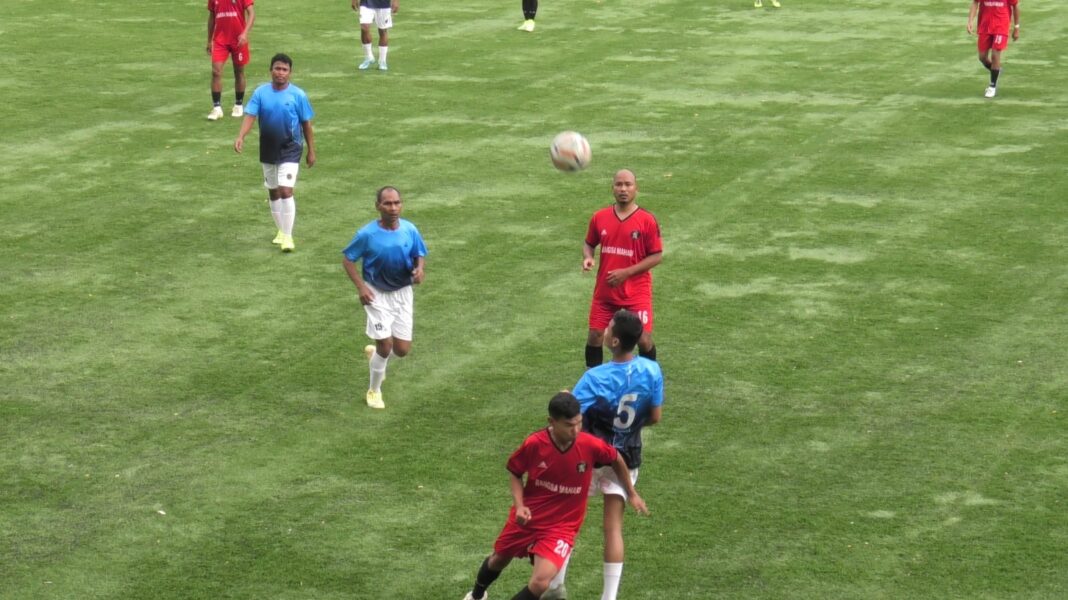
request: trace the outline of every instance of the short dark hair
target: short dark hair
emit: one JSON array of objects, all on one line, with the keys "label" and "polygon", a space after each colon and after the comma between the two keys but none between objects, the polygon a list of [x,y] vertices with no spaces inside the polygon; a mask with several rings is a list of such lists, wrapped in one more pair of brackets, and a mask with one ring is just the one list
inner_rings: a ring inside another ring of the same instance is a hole
[{"label": "short dark hair", "polygon": [[397,194],[400,199],[401,195],[399,190],[395,187],[390,185],[386,185],[376,191],[376,204],[380,203],[384,192],[388,190],[392,190],[397,193]]},{"label": "short dark hair", "polygon": [[271,58],[270,65],[273,69],[273,65],[277,62],[282,62],[288,65],[292,69],[293,62],[291,58],[287,54],[283,53],[277,53]]},{"label": "short dark hair", "polygon": [[567,391],[561,391],[553,396],[549,403],[548,408],[549,416],[555,420],[565,420],[574,418],[580,414],[580,404],[574,395]]},{"label": "short dark hair", "polygon": [[635,313],[625,309],[620,309],[613,316],[612,334],[620,340],[621,349],[625,352],[632,352],[643,332],[643,325],[639,316]]}]

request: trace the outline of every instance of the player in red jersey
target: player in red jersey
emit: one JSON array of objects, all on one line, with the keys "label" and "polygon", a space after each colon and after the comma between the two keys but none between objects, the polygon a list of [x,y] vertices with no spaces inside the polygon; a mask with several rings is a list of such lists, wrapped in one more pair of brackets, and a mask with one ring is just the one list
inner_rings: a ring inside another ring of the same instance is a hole
[{"label": "player in red jersey", "polygon": [[1011,34],[1014,41],[1019,40],[1020,30],[1020,21],[1018,0],[972,0],[967,27],[968,34],[978,33],[978,58],[990,73],[990,83],[985,92],[985,97],[990,98],[996,96],[997,84],[1001,69],[1001,53],[1007,47],[1011,20],[1012,24]]},{"label": "player in red jersey", "polygon": [[473,588],[463,600],[482,600],[489,587],[513,558],[532,557],[533,572],[528,584],[511,600],[538,600],[569,555],[586,513],[588,494],[595,467],[610,465],[620,482],[626,482],[629,503],[640,513],[648,514],[645,503],[635,490],[623,457],[610,445],[590,434],[581,431],[582,419],[579,402],[570,392],[556,393],[549,403],[549,426],[528,436],[507,462],[513,504],[508,519],[494,545],[493,551],[480,566]]},{"label": "player in red jersey", "polygon": [[600,260],[589,318],[589,328],[585,354],[587,369],[602,364],[604,332],[616,311],[626,309],[637,314],[643,322],[643,333],[638,343],[639,355],[656,361],[656,349],[652,338],[653,318],[651,269],[660,264],[662,257],[662,243],[659,226],[653,214],[635,204],[638,188],[634,173],[626,169],[616,172],[613,181],[613,193],[615,204],[597,211],[590,221],[583,248],[582,271],[590,271],[595,264],[594,253],[596,247],[600,246]]},{"label": "player in red jersey", "polygon": [[212,121],[220,119],[224,114],[221,107],[222,75],[222,68],[228,56],[232,58],[235,81],[235,104],[230,115],[234,117],[243,117],[243,102],[246,86],[244,67],[250,62],[248,36],[255,20],[254,0],[208,0],[207,7],[209,14],[207,25],[208,34],[207,51],[211,57],[212,65],[211,87],[213,107],[207,118]]}]

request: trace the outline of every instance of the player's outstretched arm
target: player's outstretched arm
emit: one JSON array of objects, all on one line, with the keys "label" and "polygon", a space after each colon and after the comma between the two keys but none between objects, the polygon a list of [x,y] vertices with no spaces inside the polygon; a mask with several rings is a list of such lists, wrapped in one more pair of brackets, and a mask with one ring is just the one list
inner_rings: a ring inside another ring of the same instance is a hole
[{"label": "player's outstretched arm", "polygon": [[616,459],[611,466],[619,482],[624,485],[626,491],[628,496],[628,502],[638,513],[647,515],[649,512],[645,503],[636,490],[631,482],[631,477],[628,469],[624,461],[622,454],[617,453]]}]

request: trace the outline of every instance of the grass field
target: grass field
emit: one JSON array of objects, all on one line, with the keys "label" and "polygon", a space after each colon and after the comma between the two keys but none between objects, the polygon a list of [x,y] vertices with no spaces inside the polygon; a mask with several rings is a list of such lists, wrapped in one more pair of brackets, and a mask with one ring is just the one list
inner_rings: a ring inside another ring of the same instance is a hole
[{"label": "grass field", "polygon": [[[0,598],[460,599],[503,522],[509,501],[504,460],[525,435],[542,425],[549,395],[579,378],[592,277],[580,274],[581,242],[590,213],[608,202],[613,170],[631,167],[665,235],[665,261],[656,270],[656,340],[668,384],[664,422],[649,431],[640,487],[653,513],[628,519],[624,599],[1068,598],[1068,202],[1067,23],[1052,0],[1024,0],[1022,39],[1008,49],[998,98],[984,100],[985,76],[965,28],[966,0],[784,0],[784,8],[757,10],[747,1],[543,2],[535,34],[518,33],[519,1],[403,2],[391,38],[390,73],[357,72],[358,27],[346,1],[262,0],[253,37],[249,84],[267,81],[269,55],[285,50],[315,109],[319,164],[300,173],[295,254],[278,253],[251,137],[244,156],[231,151],[238,119],[210,123],[204,2],[22,1],[4,6],[0,43],[6,95],[0,271]],[[374,218],[373,191],[386,183],[399,187],[430,248],[426,283],[418,289],[414,354],[391,367],[382,413],[366,409],[363,314],[340,265],[340,250],[359,226]],[[597,599],[600,589],[600,501],[596,501],[576,551],[567,583],[573,600]],[[595,148],[592,168],[571,177],[552,171],[546,152],[553,133],[582,130]],[[530,571],[516,562],[490,591],[494,600],[512,597]],[[232,97],[232,76],[225,76],[224,107]]]}]

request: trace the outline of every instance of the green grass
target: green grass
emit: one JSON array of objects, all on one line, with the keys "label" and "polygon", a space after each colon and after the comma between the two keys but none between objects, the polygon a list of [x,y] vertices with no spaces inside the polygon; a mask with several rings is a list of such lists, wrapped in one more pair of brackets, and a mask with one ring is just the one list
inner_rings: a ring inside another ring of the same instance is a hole
[{"label": "green grass", "polygon": [[[1061,44],[1068,27],[1052,2],[1024,3],[1022,39],[1009,47],[999,97],[982,99],[985,76],[964,28],[968,2],[786,0],[784,9],[753,10],[748,2],[542,3],[535,34],[518,33],[519,2],[402,3],[391,38],[390,73],[357,73],[358,27],[347,4],[277,0],[257,5],[249,83],[266,81],[269,55],[286,50],[314,107],[320,164],[300,174],[295,254],[277,253],[254,152],[232,153],[237,119],[210,124],[203,2],[21,2],[5,7],[0,49],[7,104],[0,244],[0,594],[4,598],[461,598],[502,523],[509,500],[503,462],[522,437],[543,423],[546,399],[579,377],[592,277],[579,274],[581,240],[590,213],[608,202],[612,171],[631,167],[665,235],[665,262],[655,270],[658,349],[668,382],[664,422],[650,431],[640,487],[654,514],[628,520],[623,598],[1062,598],[1067,596],[1068,273],[1066,58]],[[399,187],[430,248],[426,284],[418,289],[415,353],[391,367],[381,414],[364,407],[363,319],[338,253],[358,227],[373,218],[373,190],[387,183]],[[573,598],[596,598],[600,588],[599,502],[594,502],[568,577]],[[546,146],[563,128],[583,131],[595,148],[592,168],[570,177],[551,170]],[[510,598],[530,573],[518,562],[493,586],[493,598]]]}]

